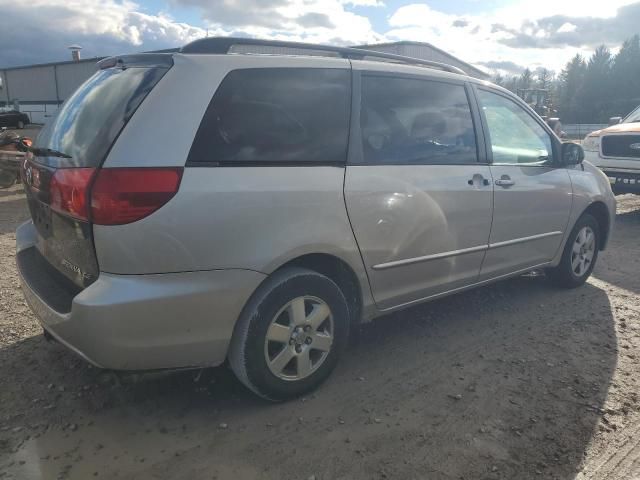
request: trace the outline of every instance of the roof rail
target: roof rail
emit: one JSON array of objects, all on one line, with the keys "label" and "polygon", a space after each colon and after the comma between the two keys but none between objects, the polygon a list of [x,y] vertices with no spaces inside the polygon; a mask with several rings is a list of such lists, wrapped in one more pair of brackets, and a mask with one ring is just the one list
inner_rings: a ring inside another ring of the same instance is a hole
[{"label": "roof rail", "polygon": [[343,58],[357,60],[361,60],[367,57],[386,59],[398,63],[423,66],[458,74],[467,75],[463,70],[457,67],[443,63],[394,54],[355,48],[342,47],[276,40],[267,40],[233,37],[209,37],[196,40],[182,47],[179,52],[187,54],[228,54],[233,46],[238,45],[264,46],[286,48],[302,49],[334,53]]}]

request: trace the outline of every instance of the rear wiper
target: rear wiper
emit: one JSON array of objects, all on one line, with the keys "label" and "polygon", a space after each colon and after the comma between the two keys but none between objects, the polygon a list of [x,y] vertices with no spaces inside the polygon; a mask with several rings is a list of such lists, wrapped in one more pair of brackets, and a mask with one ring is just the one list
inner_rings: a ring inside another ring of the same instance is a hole
[{"label": "rear wiper", "polygon": [[66,158],[72,158],[72,156],[56,150],[45,148],[25,147],[25,151],[32,153],[35,157],[44,157],[48,156]]},{"label": "rear wiper", "polygon": [[66,158],[72,158],[72,156],[62,152],[55,150],[47,148],[31,147],[30,140],[28,144],[24,137],[19,137],[15,138],[5,138],[0,141],[0,146],[14,144],[18,150],[22,152],[28,152],[32,153],[35,157],[44,157],[48,156]]}]

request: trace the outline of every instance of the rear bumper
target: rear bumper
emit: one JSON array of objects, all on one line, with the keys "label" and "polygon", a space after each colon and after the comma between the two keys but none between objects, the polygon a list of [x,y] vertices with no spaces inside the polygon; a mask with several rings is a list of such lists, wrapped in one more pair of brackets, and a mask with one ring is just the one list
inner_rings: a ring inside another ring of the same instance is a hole
[{"label": "rear bumper", "polygon": [[224,361],[236,321],[246,301],[266,275],[257,272],[235,269],[147,275],[118,275],[101,273],[96,281],[87,288],[72,296],[66,309],[63,302],[53,300],[61,295],[52,297],[41,279],[48,275],[29,262],[30,249],[34,248],[36,232],[32,223],[28,222],[19,227],[17,234],[18,270],[26,300],[47,332],[83,358],[99,367],[120,370],[139,370],[218,365]]}]

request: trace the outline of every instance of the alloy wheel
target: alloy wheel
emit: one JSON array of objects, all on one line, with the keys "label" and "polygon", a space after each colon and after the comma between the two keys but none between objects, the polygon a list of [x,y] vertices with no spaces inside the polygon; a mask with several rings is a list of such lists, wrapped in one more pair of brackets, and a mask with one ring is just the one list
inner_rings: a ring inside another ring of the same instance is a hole
[{"label": "alloy wheel", "polygon": [[333,343],[334,327],[333,315],[327,303],[317,297],[309,296],[301,296],[291,300],[278,311],[269,325],[265,339],[264,352],[267,365],[272,374],[281,379],[291,381],[296,381],[307,377],[317,370],[325,361],[331,349]]},{"label": "alloy wheel", "polygon": [[573,273],[577,276],[580,277],[586,273],[591,265],[595,254],[596,242],[596,237],[594,232],[590,226],[585,226],[579,230],[572,247],[571,258],[571,265]]}]

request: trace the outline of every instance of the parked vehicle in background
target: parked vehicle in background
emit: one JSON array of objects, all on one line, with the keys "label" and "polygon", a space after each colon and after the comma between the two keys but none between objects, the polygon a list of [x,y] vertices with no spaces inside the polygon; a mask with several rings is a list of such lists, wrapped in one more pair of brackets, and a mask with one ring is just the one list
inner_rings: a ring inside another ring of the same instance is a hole
[{"label": "parked vehicle in background", "polygon": [[[17,149],[16,142],[21,138],[14,132],[3,129],[0,129],[0,188],[6,188],[10,187],[20,180],[19,175],[20,167],[25,158],[25,153]],[[30,145],[30,139],[24,139],[25,142]]]},{"label": "parked vehicle in background", "polygon": [[30,123],[30,120],[27,114],[20,112],[16,110],[9,110],[5,111],[0,111],[0,127],[5,127],[21,129]]},{"label": "parked vehicle in background", "polygon": [[615,194],[632,193],[640,194],[640,106],[639,106],[625,118],[617,117],[612,117],[608,128],[592,132],[586,136],[582,144],[585,151],[585,156],[587,160],[603,170],[609,179],[613,190]]},{"label": "parked vehicle in background", "polygon": [[[48,334],[99,367],[130,370],[214,366],[226,361],[245,386],[266,399],[281,400],[303,394],[321,383],[336,365],[354,325],[396,310],[535,269],[545,269],[556,284],[572,288],[584,284],[606,244],[615,218],[615,200],[604,174],[583,160],[581,146],[560,141],[547,124],[520,99],[504,89],[469,77],[457,68],[433,62],[354,49],[246,39],[205,38],[183,47],[180,53],[131,55],[102,60],[97,73],[78,89],[39,136],[22,173],[32,219],[17,229],[17,263],[26,299]],[[226,54],[236,44],[313,50],[310,56]]]}]

